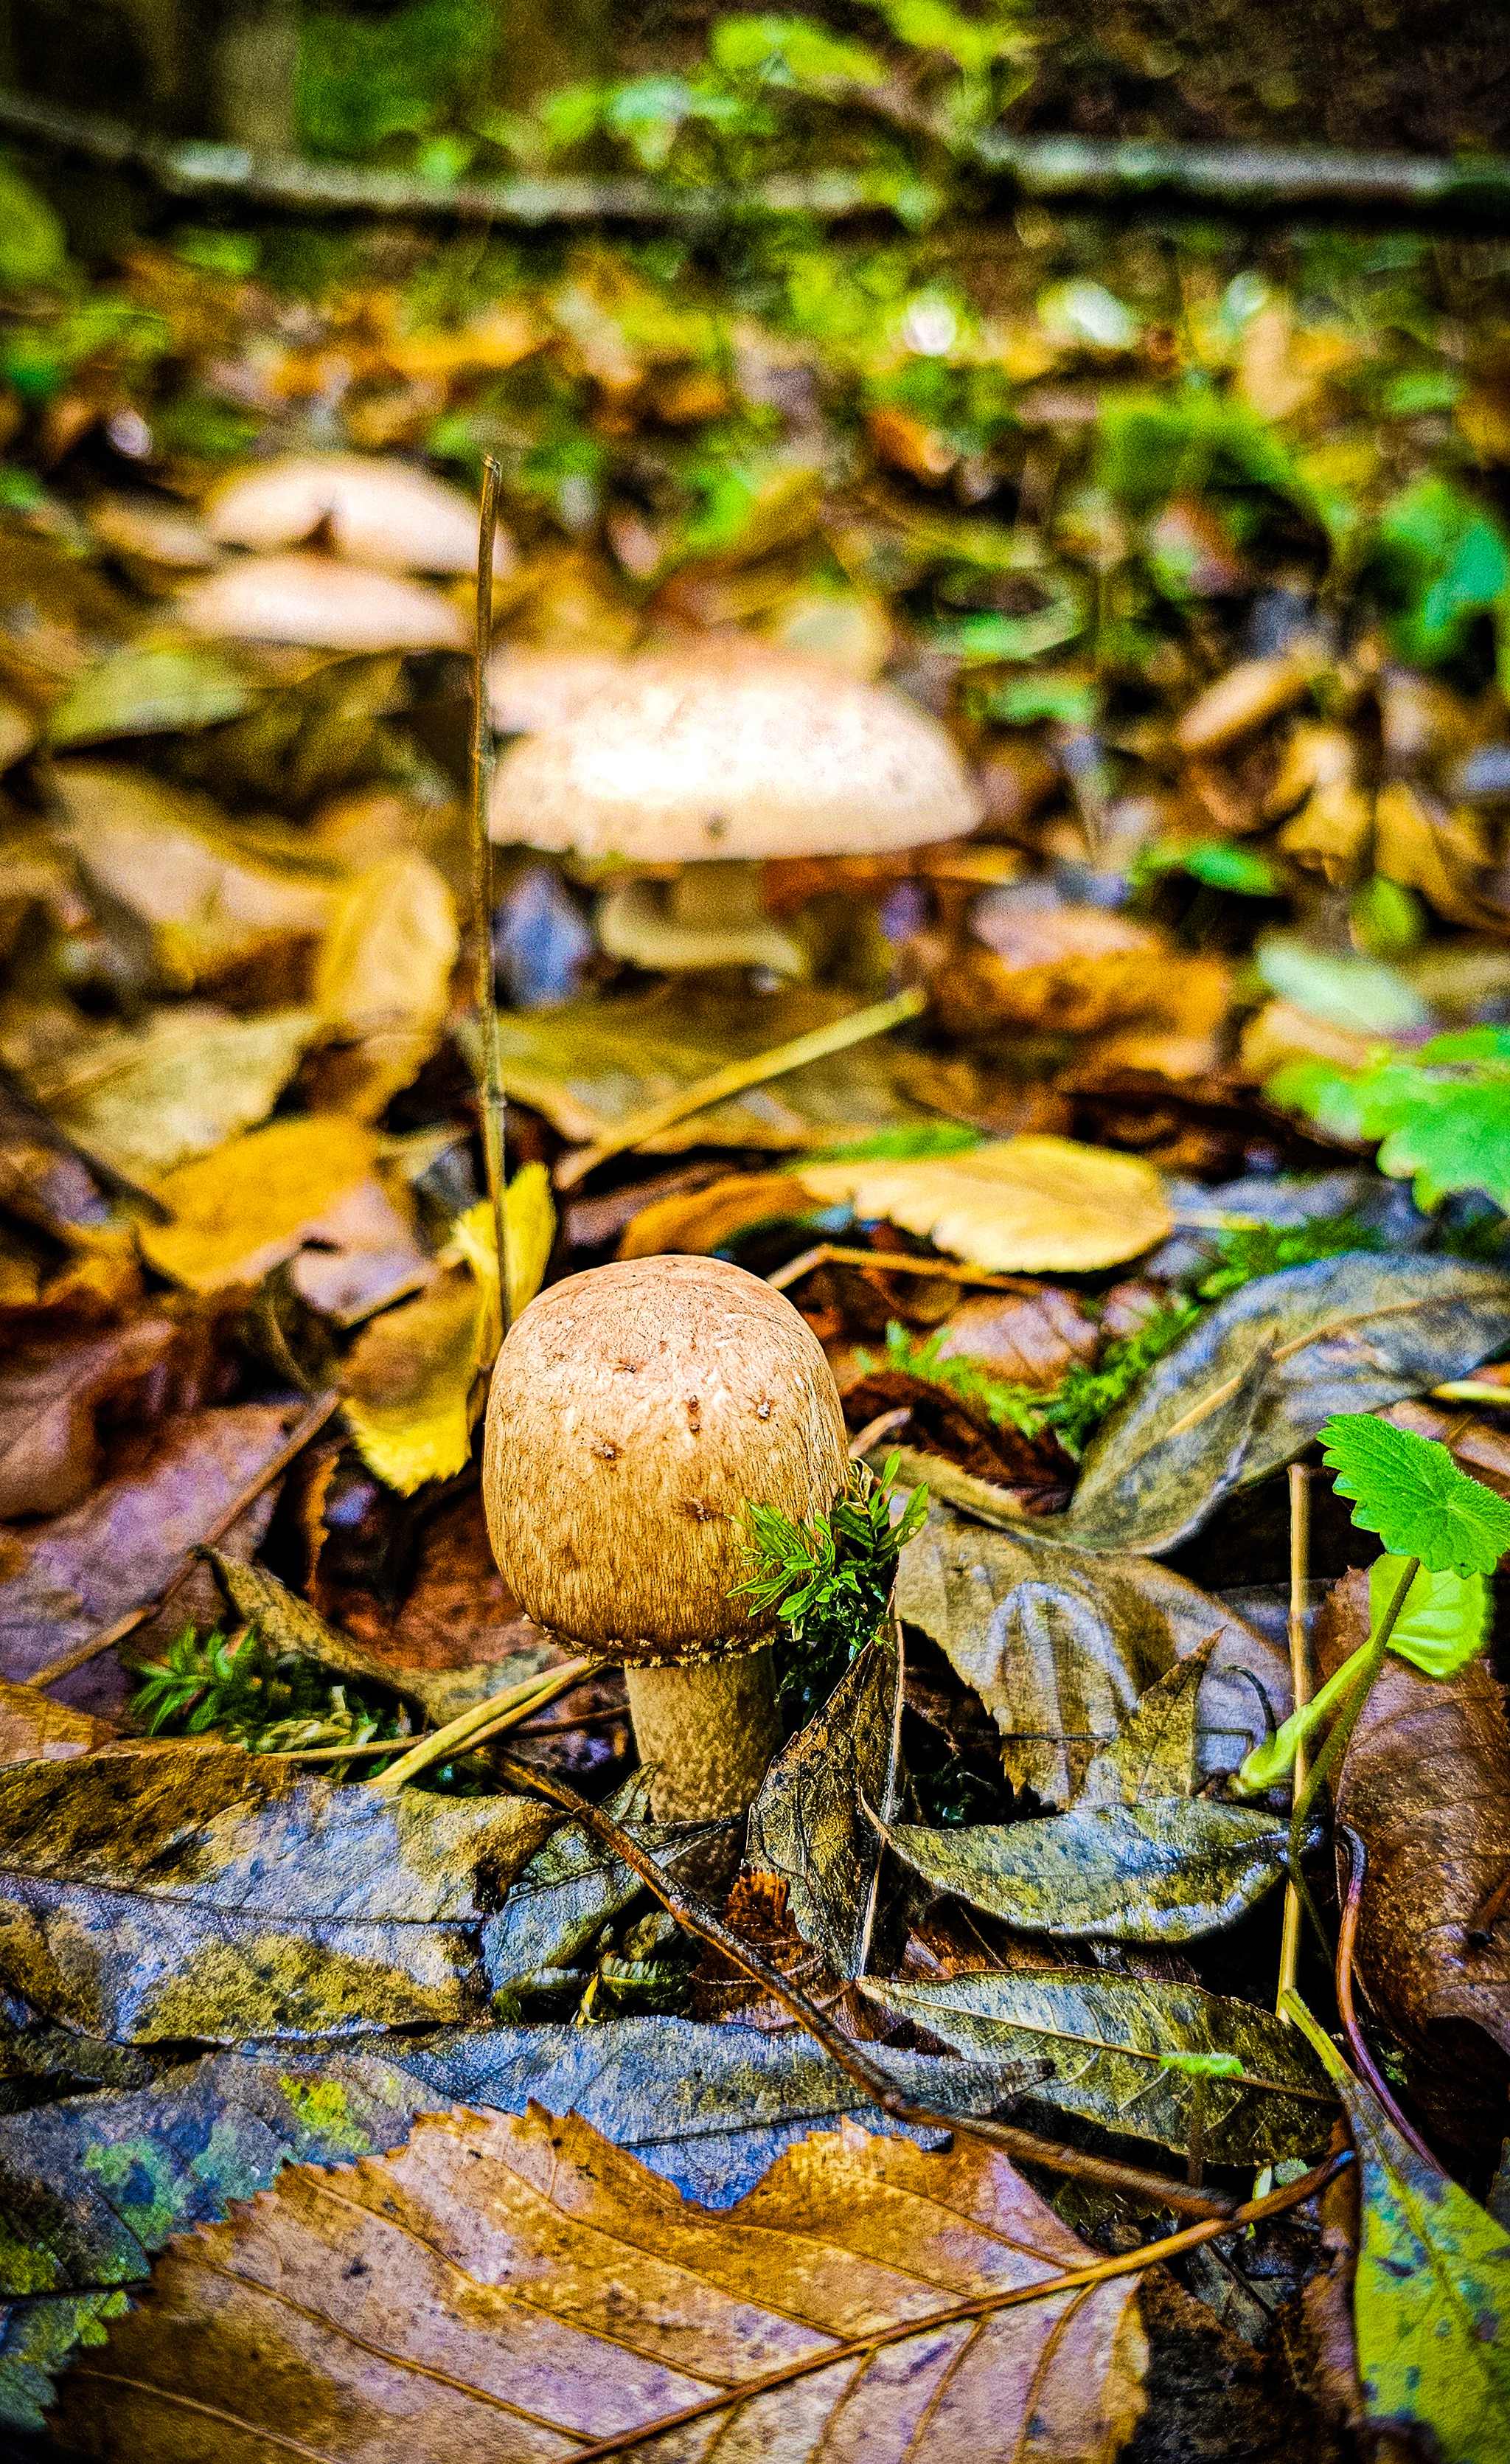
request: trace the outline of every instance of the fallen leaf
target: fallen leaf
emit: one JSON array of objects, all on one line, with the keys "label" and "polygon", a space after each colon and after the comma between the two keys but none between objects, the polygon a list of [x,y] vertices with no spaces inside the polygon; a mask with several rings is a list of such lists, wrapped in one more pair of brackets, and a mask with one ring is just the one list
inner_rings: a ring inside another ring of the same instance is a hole
[{"label": "fallen leaf", "polygon": [[258,863],[239,847],[231,828],[206,800],[188,797],[131,771],[74,762],[57,765],[53,781],[65,820],[55,835],[77,864],[88,893],[111,912],[134,918],[148,939],[153,963],[164,984],[176,991],[212,989],[224,981],[255,982],[269,1000],[301,994],[308,956],[331,918],[335,902],[334,883]]},{"label": "fallen leaf", "polygon": [[[646,1889],[638,1875],[580,1824],[568,1821],[553,1832],[512,1884],[502,1909],[484,1928],[483,1952],[496,2009],[512,2011],[537,1976],[574,1971],[596,1947],[605,1926],[625,1913]],[[695,1889],[697,1853],[715,1834],[717,1825],[658,1826],[649,1821],[649,1782],[637,1771],[606,1801],[603,1808],[674,1877],[678,1865],[689,1861]],[[578,1997],[588,1981],[584,1968],[575,1980]]]},{"label": "fallen leaf", "polygon": [[216,653],[205,649],[141,645],[124,648],[84,673],[49,715],[48,734],[54,745],[78,744],[208,726],[241,715],[256,696],[247,679]]},{"label": "fallen leaf", "polygon": [[311,554],[291,553],[248,557],[186,589],[179,604],[179,618],[190,632],[217,640],[271,643],[348,651],[466,649],[468,630],[456,606],[438,590],[398,575]]},{"label": "fallen leaf", "polygon": [[92,1752],[114,1738],[117,1732],[111,1725],[56,1702],[29,1685],[0,1681],[0,1764],[71,1760]]},{"label": "fallen leaf", "polygon": [[64,1769],[48,1762],[0,1771],[0,1978],[34,2011],[94,2033],[131,2041],[282,2036],[462,2019],[486,2008],[479,1930],[489,1904],[530,1858],[555,1818],[546,1808],[514,1796],[452,1800],[417,1791],[381,1792],[301,1776],[279,1756],[185,1751],[89,1759]]},{"label": "fallen leaf", "polygon": [[110,1415],[150,1425],[154,1385],[166,1397],[170,1384],[165,1371],[179,1330],[160,1315],[81,1336],[77,1325],[31,1343],[11,1337],[0,1373],[0,1518],[56,1514],[76,1505],[93,1486],[99,1467],[101,1429]]},{"label": "fallen leaf", "polygon": [[[568,1138],[587,1141],[611,1133],[618,1122],[647,1104],[676,1093],[733,1061],[755,1056],[853,1013],[851,996],[801,985],[746,996],[733,1013],[725,994],[703,979],[682,978],[645,997],[573,1002],[529,1015],[506,1014],[499,1019],[499,1051],[505,1090],[511,1099],[538,1110]],[[879,1131],[937,1118],[898,1091],[902,1057],[886,1039],[870,1039],[696,1115],[645,1142],[643,1152],[659,1155],[712,1145],[778,1153],[871,1135]]]},{"label": "fallen leaf", "polygon": [[1302,1452],[1332,1412],[1369,1412],[1459,1375],[1510,1340],[1510,1297],[1501,1272],[1452,1258],[1353,1252],[1260,1278],[1224,1299],[1158,1363],[1091,1441],[1065,1526],[1066,1536],[1084,1546],[1162,1553],[1201,1528],[1231,1489],[1251,1485]]},{"label": "fallen leaf", "polygon": [[[457,2114],[418,2123],[404,2151],[332,2174],[289,2167],[247,2220],[203,2228],[158,2261],[151,2306],[111,2321],[104,2352],[82,2355],[64,2383],[59,2432],[90,2456],[175,2437],[186,2403],[247,2438],[314,2436],[330,2458],[416,2453],[415,2377],[423,2390],[425,2446],[447,2455],[564,2436],[594,2441],[635,2430],[706,2399],[715,2438],[734,2436],[777,2464],[807,2454],[842,2413],[844,2437],[881,2463],[908,2452],[958,2458],[1031,2434],[1043,2460],[1115,2456],[1140,2414],[1145,2346],[1133,2292],[1125,2282],[1080,2289],[940,2328],[926,2323],[964,2300],[1094,2262],[1001,2155],[966,2141],[936,2155],[844,2124],[792,2148],[732,2213],[696,2209],[576,2117],[558,2123],[536,2105],[522,2120]],[[804,2363],[801,2374],[767,2394],[741,2394],[741,2381]],[[867,2350],[864,2338],[916,2321],[917,2332]],[[263,2366],[237,2365],[252,2339]],[[525,2305],[503,2288],[524,2281],[532,2290]]]},{"label": "fallen leaf", "polygon": [[157,1010],[142,1029],[110,1028],[81,1049],[68,1067],[45,1076],[35,1090],[55,1120],[84,1151],[128,1177],[149,1182],[193,1156],[202,1155],[266,1116],[317,1031],[317,1018],[308,1009],[280,1010],[242,1019],[196,1002]]},{"label": "fallen leaf", "polygon": [[[1476,1916],[1510,1869],[1510,1744],[1499,1687],[1479,1660],[1448,1681],[1431,1681],[1392,1655],[1387,1659],[1357,1723],[1336,1793],[1336,1816],[1363,1837],[1368,1859],[1355,1952],[1358,1976],[1371,2007],[1410,2054],[1412,2093],[1446,2144],[1489,2157],[1503,2134],[1505,2094],[1510,2082],[1510,1923],[1487,1924],[1487,1941],[1472,1938]],[[1349,1573],[1330,1595],[1316,1624],[1316,1652],[1320,1676],[1328,1677],[1369,1630],[1368,1575]]]},{"label": "fallen leaf", "polygon": [[750,1816],[746,1864],[785,1882],[791,1910],[801,1937],[821,1951],[834,1976],[848,1979],[860,1974],[866,1963],[876,1903],[884,1822],[889,1815],[895,1786],[899,1729],[899,1657],[894,1637],[885,1628],[851,1663],[827,1702],[786,1746],[767,1773]]},{"label": "fallen leaf", "polygon": [[665,1253],[714,1254],[762,1225],[804,1221],[816,1212],[803,1184],[790,1174],[773,1172],[720,1177],[702,1189],[678,1193],[655,1200],[636,1213],[623,1233],[615,1255],[624,1259]]},{"label": "fallen leaf", "polygon": [[1448,2176],[1425,2163],[1397,2131],[1368,2084],[1355,2077],[1325,2035],[1291,1993],[1286,2006],[1333,2080],[1346,2108],[1362,2178],[1363,2228],[1353,2289],[1353,2321],[1362,2407],[1370,2427],[1390,2439],[1424,2445],[1444,2464],[1478,2464],[1495,2451],[1510,2409],[1510,2321],[1505,2309],[1510,2281],[1510,2235]]},{"label": "fallen leaf", "polygon": [[1217,754],[1305,697],[1317,670],[1309,660],[1288,654],[1245,662],[1228,671],[1188,707],[1173,730],[1177,747],[1188,756]]},{"label": "fallen leaf", "polygon": [[345,1414],[360,1453],[380,1479],[405,1496],[428,1482],[454,1477],[470,1461],[471,1430],[482,1405],[478,1376],[490,1299],[470,1264],[464,1263],[442,1271],[424,1293],[375,1319],[360,1336],[345,1363]]},{"label": "fallen leaf", "polygon": [[1171,2051],[1230,2054],[1241,2060],[1243,2077],[1205,2079],[1204,2139],[1208,2162],[1247,2167],[1319,2154],[1326,2144],[1336,2107],[1320,2092],[1323,2076],[1292,2029],[1265,2010],[1196,1989],[1091,1969],[1060,1969],[1004,1973],[966,1973],[924,1984],[867,1978],[864,1992],[974,2059],[1053,2060],[1056,2072],[1030,2090],[1033,2101],[1119,2133],[1182,2151],[1189,2145],[1192,2078],[1161,2064]]},{"label": "fallen leaf", "polygon": [[1084,1271],[1136,1258],[1167,1237],[1172,1224],[1157,1172],[1142,1160],[1056,1138],[1024,1136],[979,1146],[962,1155],[897,1163],[837,1163],[801,1165],[796,1175],[812,1196],[828,1203],[848,1201],[861,1221],[886,1219],[984,1268],[1039,1272]]},{"label": "fallen leaf", "polygon": [[1009,1423],[996,1425],[982,1407],[963,1398],[942,1382],[884,1363],[854,1376],[841,1375],[841,1389],[847,1423],[855,1434],[886,1416],[906,1413],[891,1428],[889,1440],[903,1440],[928,1457],[940,1457],[1015,1500],[1024,1513],[1048,1514],[1061,1510],[1073,1488],[1076,1466],[1052,1431],[1027,1437]]},{"label": "fallen leaf", "polygon": [[317,1251],[295,1280],[309,1300],[340,1319],[360,1315],[428,1277],[432,1263],[373,1175],[379,1142],[373,1133],[339,1117],[298,1115],[275,1121],[164,1176],[156,1188],[172,1220],[140,1224],[138,1236],[146,1262],[168,1279],[202,1292],[259,1282],[273,1267],[314,1243]]},{"label": "fallen leaf", "polygon": [[1020,1931],[1061,1938],[1140,1944],[1182,1944],[1232,1925],[1282,1879],[1287,1846],[1287,1820],[1200,1798],[1165,1798],[1135,1805],[1078,1804],[1062,1815],[1004,1826],[894,1826],[886,1836],[895,1854],[935,1892],[963,1900]]},{"label": "fallen leaf", "polygon": [[109,495],[94,498],[89,507],[89,524],[98,539],[150,583],[164,576],[202,569],[215,563],[219,553],[213,538],[191,514],[158,497]]},{"label": "fallen leaf", "polygon": [[1022,1384],[1044,1392],[1056,1386],[1072,1363],[1092,1361],[1101,1344],[1102,1329],[1072,1294],[1048,1287],[1034,1294],[1003,1295],[989,1292],[969,1295],[952,1310],[939,1336],[937,1358],[969,1358],[1004,1383]]},{"label": "fallen leaf", "polygon": [[1061,1036],[1097,1034],[1143,1021],[1196,1032],[1220,1021],[1229,996],[1229,972],[1219,958],[1185,957],[1150,930],[1096,908],[1043,908],[1023,904],[1009,891],[979,899],[972,916],[972,931],[983,947],[949,948],[941,965],[930,973],[930,989],[941,1022],[951,1033],[973,1042],[1014,1028]]},{"label": "fallen leaf", "polygon": [[[1018,1789],[1031,1788],[1044,1803],[1065,1805],[1078,1796],[1097,1750],[1113,1743],[1148,1687],[1216,1635],[1221,1637],[1204,1682],[1197,1724],[1202,1769],[1233,1769],[1264,1727],[1263,1703],[1289,1705],[1285,1657],[1235,1616],[1179,1576],[1142,1558],[1095,1554],[1048,1536],[1042,1525],[994,1531],[935,1505],[923,1530],[901,1555],[895,1606],[902,1622],[921,1628],[983,1701],[1001,1736],[1003,1768]],[[1251,1670],[1263,1695],[1240,1674]]]},{"label": "fallen leaf", "polygon": [[[0,1577],[0,1670],[11,1681],[24,1681],[38,1668],[91,1638],[121,1614],[154,1595],[191,1548],[284,1442],[289,1418],[286,1406],[254,1403],[195,1413],[164,1422],[144,1458],[138,1448],[87,1499],[68,1512],[11,1537]],[[117,1706],[123,1697],[124,1677],[108,1655],[62,1682],[64,1700],[100,1710]],[[223,1545],[255,1547],[276,1500],[268,1493]]]},{"label": "fallen leaf", "polygon": [[[328,537],[337,554],[360,566],[442,574],[475,572],[480,515],[470,499],[422,468],[386,456],[289,454],[230,474],[212,494],[203,513],[206,529],[217,542],[261,551],[296,547],[318,532]],[[507,534],[497,533],[494,543],[495,570],[504,575],[514,561]]]},{"label": "fallen leaf", "polygon": [[439,1040],[448,1010],[450,981],[460,944],[454,903],[443,875],[423,854],[411,851],[382,856],[361,872],[332,919],[320,951],[311,998],[332,1033],[361,1044],[361,1089],[355,1099],[348,1088],[341,1109],[370,1120],[382,1112],[393,1094],[413,1082]]}]

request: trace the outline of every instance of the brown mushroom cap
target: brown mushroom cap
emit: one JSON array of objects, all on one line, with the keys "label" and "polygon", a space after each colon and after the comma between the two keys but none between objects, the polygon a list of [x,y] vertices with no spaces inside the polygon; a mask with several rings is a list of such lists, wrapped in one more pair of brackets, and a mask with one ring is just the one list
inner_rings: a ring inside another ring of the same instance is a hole
[{"label": "brown mushroom cap", "polygon": [[720,1658],[758,1647],[774,1624],[729,1596],[747,1571],[741,1540],[743,1503],[769,1504],[798,1521],[827,1510],[845,1483],[848,1446],[838,1388],[821,1345],[789,1301],[729,1262],[667,1254],[593,1268],[547,1289],[515,1321],[495,1364],[487,1413],[484,1490],[490,1534],[505,1580],[536,1622],[615,1659],[649,1663]]},{"label": "brown mushroom cap", "polygon": [[627,663],[621,682],[597,693],[580,715],[515,744],[497,767],[490,805],[490,833],[497,840],[634,863],[756,859],[905,849],[968,832],[979,818],[979,801],[952,741],[938,722],[891,689],[844,676],[826,664],[753,646],[736,657],[724,645],[714,653],[681,649]]}]

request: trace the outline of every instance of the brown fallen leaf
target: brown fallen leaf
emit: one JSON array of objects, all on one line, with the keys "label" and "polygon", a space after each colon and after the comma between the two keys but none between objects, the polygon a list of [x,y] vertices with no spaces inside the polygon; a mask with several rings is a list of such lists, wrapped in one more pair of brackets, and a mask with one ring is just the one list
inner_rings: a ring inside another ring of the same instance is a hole
[{"label": "brown fallen leaf", "polygon": [[1027,1513],[1054,1513],[1066,1505],[1075,1483],[1075,1466],[1052,1434],[1029,1439],[1011,1427],[996,1427],[986,1415],[939,1383],[884,1364],[842,1385],[846,1422],[856,1433],[883,1416],[905,1410],[908,1419],[888,1430],[886,1444],[904,1441],[923,1452],[941,1455],[975,1477],[1010,1493]]},{"label": "brown fallen leaf", "polygon": [[624,1259],[672,1251],[709,1255],[763,1221],[799,1221],[814,1212],[814,1201],[799,1179],[789,1174],[769,1173],[724,1177],[700,1190],[675,1194],[653,1201],[634,1217],[623,1233],[616,1254]]},{"label": "brown fallen leaf", "polygon": [[83,1334],[75,1324],[28,1342],[9,1333],[0,1369],[0,1519],[59,1513],[78,1503],[93,1487],[99,1466],[101,1434],[110,1417],[142,1425],[161,1416],[163,1405],[153,1410],[153,1385],[166,1397],[168,1360],[179,1331],[168,1318],[160,1315]]},{"label": "brown fallen leaf", "polygon": [[361,1119],[376,1118],[393,1095],[411,1083],[435,1048],[445,1022],[451,976],[460,947],[454,901],[441,873],[421,852],[409,851],[384,855],[361,871],[337,912],[326,935],[316,972],[313,999],[331,1033],[358,1048],[342,1055],[339,1110]]},{"label": "brown fallen leaf", "polygon": [[[1368,1856],[1355,1954],[1357,1977],[1373,2010],[1410,2052],[1412,2091],[1434,2132],[1450,2145],[1489,2161],[1503,2136],[1510,2074],[1510,1912],[1478,1925],[1479,1912],[1510,1874],[1510,1740],[1501,1690],[1478,1660],[1450,1681],[1432,1681],[1390,1654],[1358,1721],[1336,1794],[1337,1819],[1360,1834]],[[1325,1679],[1368,1635],[1368,1574],[1354,1570],[1330,1593],[1316,1625],[1319,1674]]]},{"label": "brown fallen leaf", "polygon": [[612,2451],[612,2441],[698,2409],[697,2427],[654,2442],[663,2454],[707,2455],[710,2443],[787,2464],[824,2449],[877,2464],[976,2464],[981,2456],[1032,2453],[1036,2464],[1111,2464],[1140,2417],[1146,2347],[1134,2293],[1125,2281],[1068,2289],[973,2318],[958,2308],[1096,2261],[998,2153],[963,2138],[941,2154],[843,2125],[792,2146],[731,2211],[702,2210],[575,2117],[558,2122],[533,2104],[523,2118],[460,2113],[422,2120],[399,2153],[339,2168],[294,2167],[231,2220],[179,2238],[157,2263],[149,2298],[79,2357],[61,2387],[55,2432],[81,2457],[188,2458],[211,2440],[252,2452],[266,2444],[345,2464],[428,2464],[464,2456],[536,2457]]},{"label": "brown fallen leaf", "polygon": [[157,1186],[172,1221],[140,1225],[138,1237],[147,1263],[171,1280],[202,1292],[257,1282],[274,1267],[313,1243],[326,1255],[300,1262],[295,1280],[314,1305],[348,1321],[428,1279],[431,1261],[373,1175],[378,1144],[375,1134],[345,1119],[306,1115],[276,1121],[167,1175]]},{"label": "brown fallen leaf", "polygon": [[293,552],[244,558],[187,589],[179,603],[179,619],[191,632],[212,639],[269,643],[350,651],[465,649],[468,631],[459,610],[439,590],[399,575],[317,555]]},{"label": "brown fallen leaf", "polygon": [[813,1196],[826,1203],[849,1202],[861,1220],[883,1218],[986,1269],[1030,1272],[1084,1271],[1136,1258],[1167,1237],[1172,1222],[1156,1171],[1142,1160],[1052,1137],[1025,1136],[987,1144],[956,1156],[899,1162],[813,1164],[800,1167],[796,1176]]},{"label": "brown fallen leaf", "polygon": [[1048,1287],[1031,1297],[986,1294],[965,1298],[952,1311],[939,1337],[938,1358],[964,1356],[977,1362],[996,1379],[1047,1390],[1057,1384],[1072,1362],[1092,1360],[1100,1345],[1102,1331],[1073,1295]]},{"label": "brown fallen leaf", "polygon": [[31,1686],[0,1681],[0,1765],[36,1761],[71,1760],[92,1752],[112,1740],[117,1732],[108,1723],[56,1702]]},{"label": "brown fallen leaf", "polygon": [[1394,780],[1380,789],[1375,807],[1374,870],[1387,879],[1416,889],[1445,920],[1476,927],[1502,926],[1502,919],[1477,895],[1477,881],[1493,857],[1489,837],[1481,819],[1465,806],[1451,810],[1410,781]]},{"label": "brown fallen leaf", "polygon": [[1314,661],[1296,654],[1242,662],[1211,685],[1184,713],[1173,731],[1176,745],[1185,755],[1199,756],[1217,753],[1305,698],[1317,671]]}]

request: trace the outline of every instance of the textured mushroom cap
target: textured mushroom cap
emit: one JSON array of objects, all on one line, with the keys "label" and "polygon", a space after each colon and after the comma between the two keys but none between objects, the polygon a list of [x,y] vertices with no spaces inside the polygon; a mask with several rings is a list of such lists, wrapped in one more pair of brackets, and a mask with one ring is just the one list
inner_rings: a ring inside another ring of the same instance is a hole
[{"label": "textured mushroom cap", "polygon": [[489,827],[496,840],[642,863],[875,852],[914,847],[967,832],[979,818],[979,801],[952,741],[936,720],[886,687],[844,676],[828,665],[752,646],[733,658],[723,645],[713,655],[681,650],[629,662],[621,683],[598,693],[578,715],[513,746],[494,773]]},{"label": "textured mushroom cap", "polygon": [[747,1616],[747,1603],[729,1596],[747,1570],[740,1536],[744,1502],[772,1505],[798,1521],[827,1511],[847,1477],[847,1440],[839,1394],[822,1348],[790,1302],[727,1261],[665,1254],[594,1268],[548,1288],[519,1316],[497,1357],[488,1404],[483,1481],[490,1535],[504,1578],[536,1623],[628,1662],[701,1660],[756,1647],[776,1620]]},{"label": "textured mushroom cap", "polygon": [[[324,521],[340,555],[359,562],[403,571],[463,573],[475,571],[479,530],[478,509],[463,495],[422,469],[377,456],[285,455],[230,476],[209,500],[204,520],[211,537],[221,542],[264,551],[298,546]],[[510,558],[509,541],[495,542],[495,569],[503,569]]]},{"label": "textured mushroom cap", "polygon": [[191,630],[211,638],[355,651],[460,649],[467,646],[467,627],[458,609],[437,589],[404,577],[320,555],[294,553],[252,557],[227,565],[186,592],[180,603],[181,619]]},{"label": "textured mushroom cap", "polygon": [[604,691],[622,684],[627,662],[613,650],[548,649],[507,643],[493,652],[488,671],[490,712],[494,728],[502,733],[533,735],[571,720]]}]

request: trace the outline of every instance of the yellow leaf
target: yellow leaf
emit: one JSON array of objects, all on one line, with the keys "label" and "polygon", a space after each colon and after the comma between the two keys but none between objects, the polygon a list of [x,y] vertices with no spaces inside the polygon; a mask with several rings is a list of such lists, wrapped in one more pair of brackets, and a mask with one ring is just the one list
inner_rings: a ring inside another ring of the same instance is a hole
[{"label": "yellow leaf", "polygon": [[392,1095],[411,1084],[437,1045],[447,1014],[450,979],[460,942],[452,893],[435,866],[417,851],[388,853],[361,872],[331,924],[321,950],[315,983],[316,1005],[335,1036],[357,1045],[327,1089],[315,1099],[318,1107],[371,1120],[383,1111]]},{"label": "yellow leaf", "polygon": [[[494,1228],[491,1203],[484,1199],[456,1220],[443,1275],[429,1290],[379,1319],[361,1335],[347,1363],[347,1419],[363,1461],[388,1485],[407,1495],[427,1481],[451,1477],[470,1460],[471,1434],[483,1400],[482,1374],[491,1366],[500,1340]],[[555,1237],[556,1215],[546,1168],[536,1162],[520,1167],[506,1194],[511,1315],[516,1315],[541,1287]]]},{"label": "yellow leaf", "polygon": [[1084,1271],[1136,1258],[1167,1237],[1172,1222],[1157,1170],[1143,1159],[1047,1136],[1022,1135],[950,1157],[895,1162],[795,1165],[796,1176],[813,1196],[828,1203],[849,1201],[861,1220],[883,1218],[981,1267],[1010,1272]]},{"label": "yellow leaf", "polygon": [[[157,1189],[174,1220],[140,1226],[140,1245],[148,1264],[178,1283],[205,1291],[238,1283],[252,1284],[324,1230],[324,1221],[336,1204],[371,1176],[378,1145],[373,1134],[342,1119],[302,1116],[274,1122],[165,1176]],[[405,1228],[395,1216],[393,1227],[402,1239]]]}]

